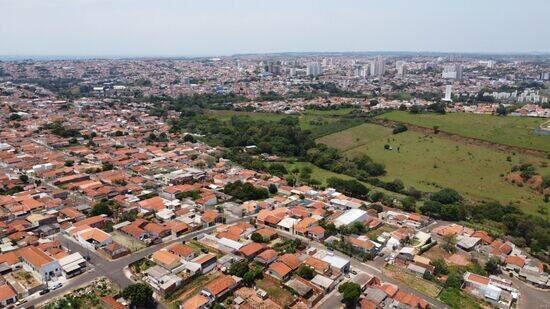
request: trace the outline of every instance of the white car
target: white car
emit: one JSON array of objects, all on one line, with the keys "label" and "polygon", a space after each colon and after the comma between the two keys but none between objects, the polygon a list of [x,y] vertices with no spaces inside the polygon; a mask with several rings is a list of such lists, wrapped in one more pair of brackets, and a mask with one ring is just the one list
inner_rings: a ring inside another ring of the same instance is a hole
[{"label": "white car", "polygon": [[58,283],[54,284],[51,288],[51,290],[55,290],[61,288],[62,286],[62,284],[61,283]]}]

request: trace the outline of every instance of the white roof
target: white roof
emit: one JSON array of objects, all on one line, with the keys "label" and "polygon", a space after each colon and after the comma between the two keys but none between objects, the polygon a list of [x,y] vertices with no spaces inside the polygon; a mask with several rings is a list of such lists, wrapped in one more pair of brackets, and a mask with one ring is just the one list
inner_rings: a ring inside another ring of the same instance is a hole
[{"label": "white roof", "polygon": [[341,269],[343,268],[350,263],[350,260],[334,255],[329,255],[327,254],[326,256],[322,258],[322,260],[328,263],[333,267],[336,267],[337,269]]},{"label": "white roof", "polygon": [[226,238],[220,238],[219,240],[218,238],[218,243],[221,245],[231,248],[235,250],[239,250],[243,245],[242,243]]},{"label": "white roof", "polygon": [[294,227],[294,226],[298,221],[298,220],[293,218],[287,217],[283,219],[276,225],[283,227],[284,228],[290,229]]},{"label": "white roof", "polygon": [[74,253],[59,259],[58,262],[62,269],[66,272],[70,272],[76,270],[80,268],[80,264],[85,263],[86,263],[86,261],[82,256],[80,253],[76,252],[77,253]]},{"label": "white roof", "polygon": [[334,281],[331,279],[327,277],[317,274],[311,281],[312,283],[327,289],[331,286]]},{"label": "white roof", "polygon": [[350,209],[335,219],[335,226],[338,227],[342,225],[346,225],[350,224],[367,216],[367,215],[366,211],[359,209]]}]

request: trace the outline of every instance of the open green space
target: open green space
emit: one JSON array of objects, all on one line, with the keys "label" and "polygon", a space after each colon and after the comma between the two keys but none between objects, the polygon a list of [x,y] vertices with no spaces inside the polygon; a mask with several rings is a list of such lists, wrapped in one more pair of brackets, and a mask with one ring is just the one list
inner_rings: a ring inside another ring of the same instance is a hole
[{"label": "open green space", "polygon": [[[525,163],[533,163],[541,175],[550,174],[550,168],[546,167],[546,159],[519,153],[513,154],[483,146],[471,145],[432,135],[426,135],[418,132],[408,131],[395,135],[391,133],[391,129],[372,124],[367,124],[335,133],[317,140],[344,151],[349,156],[369,155],[374,161],[385,164],[387,173],[382,179],[386,180],[401,179],[407,186],[411,186],[424,191],[436,191],[446,187],[452,188],[475,200],[495,200],[505,204],[512,202],[516,203],[528,213],[537,214],[538,205],[544,205],[543,196],[527,187],[520,187],[506,182],[501,175],[508,173],[514,165]],[[385,144],[391,148],[385,150]]]},{"label": "open green space", "polygon": [[276,122],[287,117],[298,117],[300,128],[304,130],[311,130],[313,137],[319,137],[343,130],[362,124],[364,121],[360,119],[341,118],[341,116],[348,114],[353,110],[350,107],[345,109],[323,111],[319,110],[307,110],[300,114],[289,114],[291,115],[276,113],[252,112],[225,110],[212,110],[208,111],[208,115],[215,117],[221,121],[229,121],[233,116],[244,117],[249,117],[254,120],[271,121]]},{"label": "open green space", "polygon": [[475,138],[501,144],[546,151],[550,151],[550,135],[542,136],[533,134],[533,130],[539,127],[546,119],[541,118],[485,115],[466,113],[450,113],[443,115],[432,113],[428,113],[414,114],[402,111],[393,111],[378,116],[379,119],[386,119],[415,125],[431,129],[436,125],[442,131],[468,137]]},{"label": "open green space", "polygon": [[388,265],[383,269],[383,273],[403,283],[411,288],[416,290],[432,298],[436,298],[442,289],[442,287],[433,282],[421,278],[407,270],[393,265]]},{"label": "open green space", "polygon": [[463,309],[483,308],[482,303],[473,297],[462,292],[458,289],[452,288],[444,288],[439,295],[439,299],[445,303],[451,308],[456,309]]},{"label": "open green space", "polygon": [[393,129],[374,124],[366,123],[361,125],[342,131],[337,134],[333,134],[321,137],[322,138],[317,139],[317,142],[345,151],[390,135],[391,135]]},{"label": "open green space", "polygon": [[[296,162],[281,162],[285,167],[290,174],[293,174],[299,181],[299,173],[294,174],[291,170],[297,169],[301,170],[305,167],[309,167],[312,171],[311,178],[320,181],[322,185],[326,185],[326,179],[333,177],[344,179],[345,180],[354,179],[356,178],[343,174],[341,174],[320,168],[309,162],[302,162],[298,161]],[[360,182],[371,190],[381,192],[388,196],[391,196],[400,199],[405,197],[401,194],[389,191],[379,187],[376,187],[370,184],[365,182]]]},{"label": "open green space", "polygon": [[278,304],[283,307],[290,305],[293,301],[294,297],[289,291],[284,288],[276,281],[272,279],[264,278],[256,281],[256,286],[266,291],[269,296],[272,300]]}]

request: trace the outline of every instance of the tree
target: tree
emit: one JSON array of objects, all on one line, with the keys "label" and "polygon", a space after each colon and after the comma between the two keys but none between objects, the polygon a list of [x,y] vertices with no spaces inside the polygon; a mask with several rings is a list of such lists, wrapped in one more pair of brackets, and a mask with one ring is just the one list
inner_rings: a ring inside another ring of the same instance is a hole
[{"label": "tree", "polygon": [[133,284],[127,287],[123,290],[122,295],[125,299],[130,300],[132,306],[139,308],[149,308],[153,307],[154,302],[153,295],[153,291],[149,285],[142,283],[136,283],[138,284]]},{"label": "tree", "polygon": [[455,248],[457,241],[455,235],[447,235],[443,237],[443,241],[442,248],[447,251],[450,252],[455,252],[456,250],[456,246]]},{"label": "tree", "polygon": [[294,186],[296,183],[296,179],[295,177],[290,175],[286,177],[286,181],[289,186]]},{"label": "tree", "polygon": [[406,126],[403,124],[397,124],[393,129],[392,133],[395,134],[396,134],[407,131],[408,130],[407,126]]},{"label": "tree", "polygon": [[372,202],[377,202],[381,201],[384,197],[384,193],[379,191],[372,191],[369,197]]},{"label": "tree", "polygon": [[355,308],[361,294],[361,288],[358,284],[350,282],[345,282],[338,287],[338,293],[339,291],[342,295],[342,300],[346,305],[349,308]]},{"label": "tree", "polygon": [[450,204],[457,203],[461,201],[462,201],[462,196],[455,190],[449,188],[445,188],[433,194],[430,198],[432,201],[436,201],[442,204]]},{"label": "tree", "polygon": [[411,107],[409,111],[412,114],[417,114],[421,112],[422,110],[422,108],[418,105],[415,105],[411,106]]},{"label": "tree", "polygon": [[500,274],[500,263],[498,259],[491,257],[486,263],[484,268],[487,273],[491,274],[496,275]]},{"label": "tree", "polygon": [[274,184],[269,184],[268,189],[270,194],[276,194],[278,191],[277,186]]},{"label": "tree", "polygon": [[248,261],[246,260],[241,260],[243,261],[236,262],[231,265],[229,269],[229,273],[232,275],[237,276],[242,278],[249,270]]},{"label": "tree", "polygon": [[105,171],[112,170],[114,167],[112,163],[110,162],[103,162],[102,165],[102,170]]},{"label": "tree", "polygon": [[496,110],[496,114],[500,116],[506,116],[508,113],[508,111],[506,107],[505,107],[501,104],[500,103]]},{"label": "tree", "polygon": [[115,210],[119,208],[119,206],[117,202],[113,200],[105,200],[105,199],[94,205],[92,209],[91,214],[95,216],[104,214],[105,215],[110,216],[113,214],[113,210]]},{"label": "tree", "polygon": [[264,239],[262,235],[256,232],[255,232],[251,234],[251,240],[257,243],[263,243],[264,241]]},{"label": "tree", "polygon": [[368,194],[369,190],[366,186],[354,179],[346,180],[339,178],[335,177],[331,177],[327,179],[327,185],[332,188],[336,189],[336,190],[352,197],[365,199],[368,198]]},{"label": "tree", "polygon": [[460,289],[462,285],[463,281],[463,277],[462,276],[459,272],[455,271],[454,271],[450,273],[445,283],[445,286],[449,288],[455,288]]},{"label": "tree", "polygon": [[196,139],[192,136],[193,135],[187,134],[183,137],[183,141],[186,142],[195,143],[196,141]]},{"label": "tree", "polygon": [[439,258],[438,259],[434,259],[431,263],[434,267],[434,275],[438,276],[441,275],[445,275],[449,273],[446,262],[443,259]]},{"label": "tree", "polygon": [[298,275],[303,278],[307,280],[312,280],[315,275],[315,274],[314,270],[310,267],[305,265],[301,265],[298,269],[297,272]]},{"label": "tree", "polygon": [[416,200],[412,197],[406,197],[401,201],[403,208],[403,210],[411,212],[415,210],[416,204]]},{"label": "tree", "polygon": [[19,178],[22,182],[26,184],[27,182],[28,184],[29,178],[26,174],[23,174],[19,176]]}]

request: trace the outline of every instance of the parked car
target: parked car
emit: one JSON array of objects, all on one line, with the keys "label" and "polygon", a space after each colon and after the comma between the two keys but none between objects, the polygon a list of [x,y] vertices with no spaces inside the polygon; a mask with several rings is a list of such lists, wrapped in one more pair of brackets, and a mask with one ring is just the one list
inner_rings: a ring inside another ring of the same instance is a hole
[{"label": "parked car", "polygon": [[50,291],[50,290],[46,288],[46,289],[40,291],[39,294],[39,295],[43,295],[49,293]]},{"label": "parked car", "polygon": [[56,283],[51,289],[51,290],[55,290],[61,288],[62,286],[62,284],[60,283]]}]

